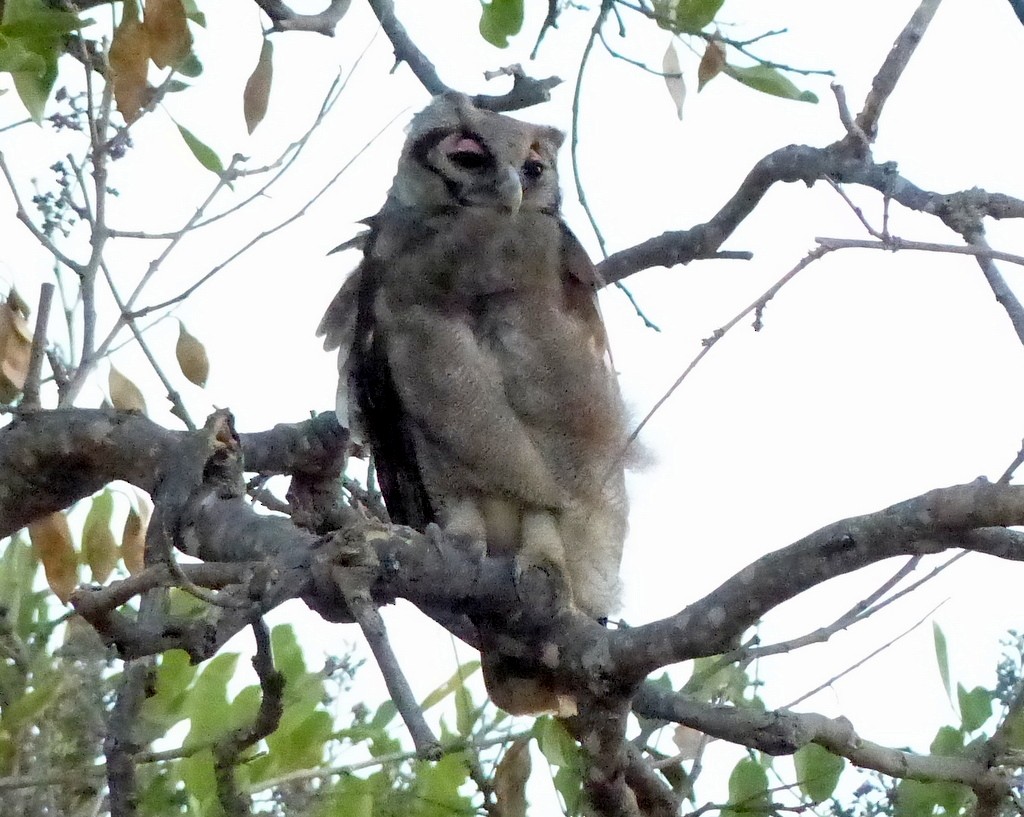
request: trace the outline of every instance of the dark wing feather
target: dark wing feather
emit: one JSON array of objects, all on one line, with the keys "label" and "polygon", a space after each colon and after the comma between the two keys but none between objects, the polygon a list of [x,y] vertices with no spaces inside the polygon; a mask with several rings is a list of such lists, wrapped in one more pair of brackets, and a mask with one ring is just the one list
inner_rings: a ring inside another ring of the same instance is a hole
[{"label": "dark wing feather", "polygon": [[373,257],[375,231],[367,238],[366,255],[357,273],[361,275],[353,350],[356,393],[362,419],[374,458],[379,485],[392,521],[421,530],[436,517],[428,497],[418,462],[410,426],[393,380],[382,333],[375,330],[374,305],[381,278],[380,262]]}]

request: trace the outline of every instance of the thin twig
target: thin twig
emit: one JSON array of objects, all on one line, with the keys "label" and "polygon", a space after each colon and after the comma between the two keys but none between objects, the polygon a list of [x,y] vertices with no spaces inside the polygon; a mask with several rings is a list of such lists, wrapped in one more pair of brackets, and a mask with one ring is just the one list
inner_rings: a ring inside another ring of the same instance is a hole
[{"label": "thin twig", "polygon": [[[260,242],[300,218],[323,196],[362,155],[404,112],[400,112],[375,133],[316,194],[291,215],[282,221],[258,234],[223,261],[213,267],[196,282],[175,296],[157,304],[138,309],[129,313],[129,318],[136,319],[157,310],[163,309],[184,300],[217,274]],[[130,299],[127,305],[131,305]]]},{"label": "thin twig", "polygon": [[944,600],[934,607],[914,624],[861,659],[821,684],[785,705],[782,709],[791,709],[803,701],[832,685],[839,679],[852,672],[911,633],[932,616],[945,602]]},{"label": "thin twig", "polygon": [[182,421],[189,431],[195,431],[197,427],[187,410],[180,395],[171,382],[149,347],[144,335],[137,325],[136,321],[129,316],[125,304],[116,287],[110,270],[106,263],[102,261],[101,266],[109,289],[117,305],[126,324],[132,333],[138,345],[166,390],[168,399],[172,403],[171,413]]},{"label": "thin twig", "polygon": [[822,237],[816,237],[815,241],[822,247],[830,250],[849,249],[853,248],[883,250],[891,251],[910,250],[975,256],[979,259],[995,259],[1024,266],[1024,256],[1008,253],[993,249],[986,244],[980,243],[965,246],[939,243],[913,241],[890,235],[884,239],[874,240]]},{"label": "thin twig", "polygon": [[855,124],[872,142],[877,134],[878,120],[885,104],[894,89],[923,36],[939,5],[942,0],[923,0],[894,43],[885,61],[875,76],[861,112],[856,118]]},{"label": "thin twig", "polygon": [[40,408],[40,386],[42,363],[47,342],[47,330],[52,300],[55,288],[54,284],[48,282],[41,285],[36,321],[34,331],[27,375],[23,392],[22,407],[29,410],[34,410]]},{"label": "thin twig", "polygon": [[794,277],[805,268],[831,251],[828,247],[818,247],[807,254],[801,261],[754,301],[703,341],[703,347],[686,368],[647,413],[629,436],[626,445],[626,449],[634,442],[642,430],[661,407],[672,395],[717,342],[746,316],[753,312],[756,314],[755,328],[759,328],[762,311],[767,303]]}]

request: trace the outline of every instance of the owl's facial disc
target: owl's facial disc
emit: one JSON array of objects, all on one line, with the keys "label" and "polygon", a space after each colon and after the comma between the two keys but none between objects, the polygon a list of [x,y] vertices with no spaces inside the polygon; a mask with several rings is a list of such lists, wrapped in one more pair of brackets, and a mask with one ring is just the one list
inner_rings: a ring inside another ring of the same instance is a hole
[{"label": "owl's facial disc", "polygon": [[469,204],[497,207],[515,214],[521,207],[523,196],[523,184],[519,168],[498,162],[479,137],[472,133],[453,134],[442,140],[439,147],[445,158],[454,168],[465,174],[461,181],[460,200]]}]

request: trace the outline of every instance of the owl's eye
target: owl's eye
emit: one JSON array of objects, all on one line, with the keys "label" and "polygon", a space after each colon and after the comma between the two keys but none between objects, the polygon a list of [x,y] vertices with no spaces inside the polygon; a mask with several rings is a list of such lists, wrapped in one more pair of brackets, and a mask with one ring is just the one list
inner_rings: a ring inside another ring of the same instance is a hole
[{"label": "owl's eye", "polygon": [[468,151],[460,150],[448,154],[448,158],[455,164],[464,169],[473,171],[482,169],[488,167],[492,162],[491,158],[488,154],[475,151]]},{"label": "owl's eye", "polygon": [[493,159],[491,155],[478,138],[472,135],[464,135],[450,139],[454,142],[447,153],[448,159],[461,168],[472,171],[480,170],[493,165]]},{"label": "owl's eye", "polygon": [[540,160],[530,159],[523,164],[522,169],[523,176],[528,179],[534,180],[540,177],[544,171],[544,165]]}]

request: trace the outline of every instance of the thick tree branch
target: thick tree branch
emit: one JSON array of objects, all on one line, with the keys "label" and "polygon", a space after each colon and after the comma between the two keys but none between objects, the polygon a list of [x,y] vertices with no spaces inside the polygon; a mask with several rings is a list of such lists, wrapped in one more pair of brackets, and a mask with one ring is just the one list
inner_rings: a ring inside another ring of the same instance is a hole
[{"label": "thick tree branch", "polygon": [[646,684],[638,691],[633,703],[635,712],[643,716],[684,724],[712,736],[762,751],[771,755],[791,754],[809,743],[815,743],[863,768],[873,769],[897,778],[906,778],[929,782],[938,780],[963,784],[975,791],[979,796],[1003,800],[1009,791],[1010,777],[981,757],[922,755],[879,745],[861,738],[847,718],[830,718],[814,713],[797,713],[785,710],[763,712],[755,710],[711,705],[690,700],[682,695]]},{"label": "thick tree branch", "polygon": [[[330,620],[351,620],[352,587],[367,587],[366,602],[377,606],[403,597],[429,612],[488,621],[499,649],[515,656],[518,665],[580,704],[580,714],[569,723],[591,758],[590,797],[609,813],[635,813],[641,785],[645,802],[667,810],[671,797],[643,775],[623,743],[625,709],[631,702],[646,714],[664,716],[665,701],[640,684],[649,671],[674,662],[724,652],[751,623],[782,602],[826,580],[892,556],[931,553],[957,546],[1016,560],[1024,559],[1022,535],[1005,527],[1024,523],[1024,487],[980,482],[936,490],[877,512],[835,523],[753,563],[705,597],[668,619],[631,629],[607,630],[547,593],[533,594],[551,601],[524,606],[507,560],[474,557],[436,532],[429,537],[351,513],[343,537],[316,537],[284,518],[257,514],[242,496],[239,474],[246,439],[261,449],[257,459],[267,467],[304,465],[292,445],[269,446],[267,440],[288,441],[298,430],[282,426],[265,435],[235,436],[226,413],[214,414],[203,431],[171,433],[138,416],[83,410],[33,413],[0,432],[0,448],[7,460],[22,463],[30,453],[35,483],[51,486],[64,473],[63,497],[84,496],[116,474],[152,491],[156,509],[150,531],[151,565],[142,573],[104,588],[82,587],[72,597],[77,609],[126,659],[138,659],[174,647],[185,649],[195,662],[213,655],[229,638],[285,599],[300,597]],[[847,725],[814,716],[769,715],[754,724],[739,715],[701,709],[695,715],[673,697],[670,717],[711,734],[775,753],[792,751],[810,740],[881,771],[926,777],[934,772],[932,764],[854,739]],[[185,620],[152,615],[134,620],[122,611],[126,601],[179,583],[179,577],[216,593],[204,616]],[[1002,783],[998,775],[981,772],[971,760],[942,765],[944,778],[971,785],[976,791],[994,793]],[[181,569],[161,557],[163,539],[206,563]],[[133,752],[123,735],[107,754],[112,769],[122,768],[122,751]],[[313,460],[337,468],[337,453],[314,452]],[[70,450],[84,451],[70,470],[58,453]],[[352,561],[353,546],[371,557]],[[327,438],[345,442],[344,433]]]},{"label": "thick tree branch", "polygon": [[334,36],[336,27],[349,8],[351,0],[331,0],[327,8],[316,14],[303,14],[297,13],[281,0],[253,0],[270,19],[274,31],[306,31],[318,33],[327,36]]},{"label": "thick tree branch", "polygon": [[952,547],[977,548],[1012,560],[1024,560],[1017,537],[1011,544],[998,535],[1003,527],[1024,524],[1024,487],[980,482],[938,489],[874,513],[835,522],[790,545],[753,562],[702,599],[667,619],[625,631],[612,642],[615,663],[638,678],[667,663],[726,652],[750,625],[779,604],[827,580],[893,556],[933,553]]},{"label": "thick tree branch", "polygon": [[936,216],[960,235],[965,229],[965,219],[974,220],[982,216],[997,218],[1024,218],[1024,201],[1000,193],[990,193],[976,188],[950,193],[931,192],[918,187],[899,175],[894,163],[876,163],[868,156],[863,157],[851,152],[849,144],[844,140],[822,148],[800,145],[791,145],[775,151],[757,162],[728,202],[708,221],[684,231],[671,231],[611,255],[597,266],[605,284],[617,282],[638,271],[657,266],[669,267],[699,259],[717,257],[721,247],[746,217],[750,215],[770,188],[777,182],[802,182],[811,187],[816,181],[827,180],[870,187],[910,209]]},{"label": "thick tree branch", "polygon": [[[435,96],[453,90],[441,80],[433,64],[414,43],[405,28],[395,14],[393,2],[389,0],[367,0],[394,49],[396,63],[405,62],[419,81],[430,94]],[[508,111],[521,109],[550,100],[550,90],[562,81],[555,77],[536,79],[525,76],[521,71],[513,71],[514,82],[512,90],[502,96],[480,95],[474,97],[474,105],[496,111]]]}]

